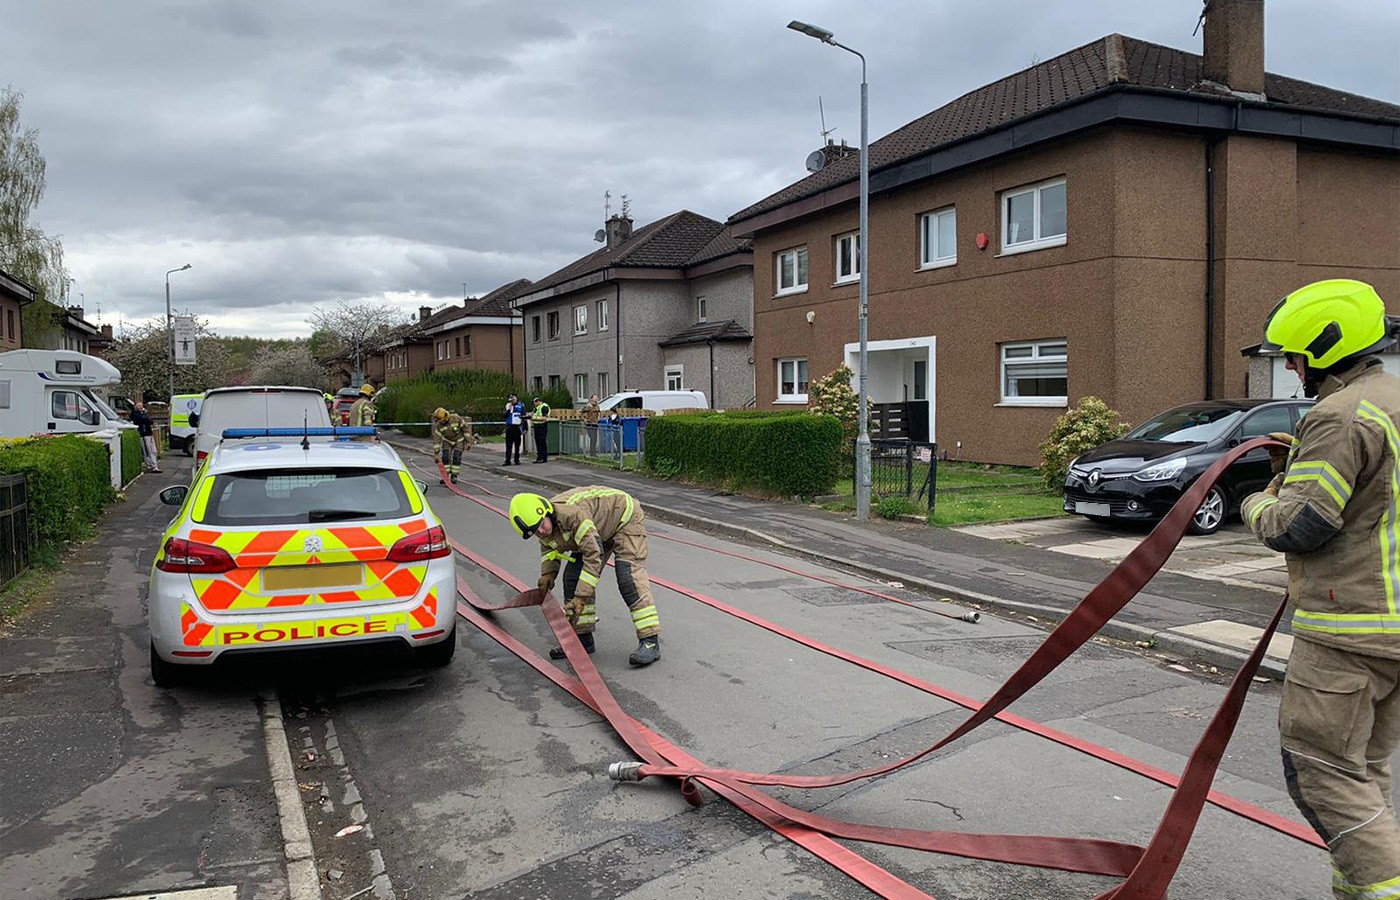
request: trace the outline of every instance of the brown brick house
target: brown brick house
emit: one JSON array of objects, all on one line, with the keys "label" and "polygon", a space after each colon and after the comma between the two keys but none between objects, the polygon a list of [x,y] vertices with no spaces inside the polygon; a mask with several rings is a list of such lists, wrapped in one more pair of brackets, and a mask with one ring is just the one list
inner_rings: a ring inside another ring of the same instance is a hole
[{"label": "brown brick house", "polygon": [[[1263,4],[1257,0],[1215,0],[1205,24],[1205,57],[1113,34],[974,91],[877,140],[871,147],[869,389],[879,408],[904,407],[913,437],[928,437],[968,460],[1038,464],[1037,445],[1064,408],[1086,395],[1099,395],[1133,422],[1180,401],[1261,393],[1239,348],[1257,342],[1263,317],[1282,294],[1313,279],[1344,276],[1366,279],[1400,307],[1400,106],[1263,72]],[[832,151],[827,167],[730,217],[732,232],[754,238],[756,388],[760,407],[806,403],[806,382],[856,358],[858,275],[856,271],[857,156]]]},{"label": "brown brick house", "polygon": [[24,307],[36,301],[37,290],[26,282],[0,269],[0,352],[23,348],[23,331],[22,312]]},{"label": "brown brick house", "polygon": [[405,380],[426,372],[465,368],[491,369],[510,373],[518,379],[523,375],[524,362],[521,317],[512,307],[512,301],[530,287],[529,279],[520,279],[495,289],[482,297],[466,299],[461,305],[454,303],[434,311],[431,307],[420,307],[418,320],[395,330],[374,354],[382,363],[384,380],[388,383]]}]

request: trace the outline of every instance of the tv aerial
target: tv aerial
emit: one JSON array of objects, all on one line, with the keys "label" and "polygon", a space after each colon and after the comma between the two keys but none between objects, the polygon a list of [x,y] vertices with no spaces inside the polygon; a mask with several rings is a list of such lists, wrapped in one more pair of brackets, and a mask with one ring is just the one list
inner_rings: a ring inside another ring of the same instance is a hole
[{"label": "tv aerial", "polygon": [[808,171],[814,174],[821,171],[827,165],[828,159],[824,148],[830,144],[829,135],[836,130],[835,126],[828,129],[825,124],[823,99],[819,94],[819,110],[821,125],[821,135],[823,148],[812,152],[806,157],[805,166]]}]

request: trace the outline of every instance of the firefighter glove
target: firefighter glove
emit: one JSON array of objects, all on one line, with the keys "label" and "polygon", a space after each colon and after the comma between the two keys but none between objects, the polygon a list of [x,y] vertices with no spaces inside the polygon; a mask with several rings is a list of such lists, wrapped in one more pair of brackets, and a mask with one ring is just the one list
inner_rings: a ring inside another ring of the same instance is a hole
[{"label": "firefighter glove", "polygon": [[549,572],[547,573],[542,573],[538,582],[538,588],[543,592],[547,593],[551,591],[556,581],[557,572]]},{"label": "firefighter glove", "polygon": [[1281,447],[1273,444],[1267,448],[1270,460],[1271,471],[1276,474],[1282,472],[1287,468],[1290,452],[1297,442],[1295,437],[1291,434],[1282,432],[1275,432],[1267,435],[1270,439],[1288,445]]},{"label": "firefighter glove", "polygon": [[580,614],[583,605],[583,601],[577,598],[567,598],[563,604],[563,611],[568,618],[571,624],[575,624]]}]

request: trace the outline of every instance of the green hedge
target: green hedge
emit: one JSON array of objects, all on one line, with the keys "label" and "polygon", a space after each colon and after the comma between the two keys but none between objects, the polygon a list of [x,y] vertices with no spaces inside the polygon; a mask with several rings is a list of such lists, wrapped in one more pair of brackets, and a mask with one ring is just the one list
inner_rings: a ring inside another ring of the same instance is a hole
[{"label": "green hedge", "polygon": [[144,465],[144,457],[141,439],[138,431],[134,428],[121,430],[121,480],[123,485],[129,485],[134,479],[140,475]]},{"label": "green hedge", "polygon": [[[501,421],[506,398],[514,392],[529,410],[532,396],[521,384],[506,373],[494,370],[458,369],[424,374],[405,381],[392,382],[387,386],[383,398],[375,403],[379,422],[423,422],[428,420],[434,409],[442,407],[479,421]],[[542,397],[552,408],[572,408],[573,401],[567,389],[562,387],[542,392]],[[405,433],[416,436],[427,436],[430,430],[425,425],[402,428]],[[474,429],[478,435],[501,433],[504,429],[498,426]]]},{"label": "green hedge", "polygon": [[833,417],[804,414],[738,412],[734,413],[652,417],[646,425],[645,464],[651,471],[741,489],[755,489],[780,495],[809,497],[830,492],[837,481],[842,430],[840,422]]},{"label": "green hedge", "polygon": [[24,474],[28,476],[30,512],[40,544],[81,539],[91,533],[93,523],[115,496],[110,483],[109,450],[105,443],[77,435],[53,438],[26,439],[12,442],[0,442],[0,474]]}]

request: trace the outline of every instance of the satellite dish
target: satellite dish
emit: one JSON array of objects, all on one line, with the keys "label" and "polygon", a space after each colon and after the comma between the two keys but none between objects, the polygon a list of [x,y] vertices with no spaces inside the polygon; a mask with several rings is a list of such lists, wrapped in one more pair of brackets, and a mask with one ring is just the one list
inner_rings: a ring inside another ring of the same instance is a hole
[{"label": "satellite dish", "polygon": [[826,153],[822,150],[815,150],[807,156],[805,163],[806,169],[812,173],[816,173],[825,168],[827,161]]},{"label": "satellite dish", "polygon": [[605,242],[606,238],[606,233],[604,229],[600,229],[595,232],[594,239],[597,242]]}]

